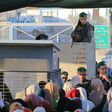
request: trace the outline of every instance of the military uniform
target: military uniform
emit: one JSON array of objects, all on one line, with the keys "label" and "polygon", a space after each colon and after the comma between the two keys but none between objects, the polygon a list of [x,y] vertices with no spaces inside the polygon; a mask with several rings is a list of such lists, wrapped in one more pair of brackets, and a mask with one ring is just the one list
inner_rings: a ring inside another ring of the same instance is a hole
[{"label": "military uniform", "polygon": [[80,25],[76,27],[77,31],[79,36],[77,40],[75,37],[74,42],[91,42],[91,41],[93,37],[94,31],[94,27],[90,24],[88,22],[84,25]]},{"label": "military uniform", "polygon": [[107,81],[102,77],[98,76],[94,76],[96,77],[93,77],[93,79],[97,79],[97,78],[101,80],[104,86],[105,91],[108,92],[108,90],[109,90],[111,86],[111,82],[109,80]]},{"label": "military uniform", "polygon": [[[79,20],[78,24],[75,29],[71,34],[71,35],[73,42],[89,42],[90,43],[93,37],[94,33],[94,26],[93,26],[87,22],[86,24],[82,25],[83,24],[79,21],[81,20]],[[87,14],[85,12],[81,12],[83,13],[80,13],[79,17],[87,17]],[[78,35],[78,38],[76,38],[76,35]]]},{"label": "military uniform", "polygon": [[91,80],[89,80],[85,79],[82,83],[83,87],[86,89],[87,95],[91,92],[92,88],[91,87]]}]

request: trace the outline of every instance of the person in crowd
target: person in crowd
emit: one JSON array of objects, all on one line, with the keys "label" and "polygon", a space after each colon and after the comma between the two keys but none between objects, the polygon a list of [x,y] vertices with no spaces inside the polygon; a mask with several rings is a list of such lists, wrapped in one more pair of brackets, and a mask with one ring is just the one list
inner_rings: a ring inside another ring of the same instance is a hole
[{"label": "person in crowd", "polygon": [[75,102],[77,101],[71,100],[67,102],[64,107],[64,112],[67,112],[65,111],[69,112],[73,112],[77,109],[81,109],[80,105],[77,104],[79,103]]},{"label": "person in crowd", "polygon": [[23,111],[26,112],[33,112],[31,109],[27,108],[23,108]]},{"label": "person in crowd", "polygon": [[81,87],[78,87],[80,88],[76,88],[80,91],[80,98],[82,102],[82,107],[85,112],[95,112],[96,110],[95,109],[95,105],[94,105],[92,101],[91,103],[91,101],[87,99],[87,94],[85,89]]},{"label": "person in crowd", "polygon": [[42,105],[42,104],[38,96],[34,94],[32,94],[28,95],[25,99],[26,104],[27,103],[29,108],[33,111],[36,107],[41,107]]},{"label": "person in crowd", "polygon": [[28,96],[29,94],[33,94],[37,95],[40,99],[40,100],[44,100],[45,96],[45,91],[42,87],[41,89],[38,85],[32,85],[28,87],[27,87],[25,91],[25,95]]},{"label": "person in crowd", "polygon": [[80,79],[82,84],[82,87],[86,89],[87,93],[87,95],[88,97],[88,93],[92,92],[91,91],[91,81],[87,79],[87,69],[84,67],[79,67],[77,70],[77,77],[78,75]]},{"label": "person in crowd", "polygon": [[24,112],[24,111],[20,109],[17,109],[12,112]]},{"label": "person in crowd", "polygon": [[18,109],[22,110],[23,109],[21,104],[17,102],[13,102],[10,106],[10,112],[14,112],[13,111]]},{"label": "person in crowd", "polygon": [[106,97],[103,84],[100,79],[92,79],[92,80],[91,84],[92,90],[89,94],[89,98],[88,96],[89,100],[91,100],[93,102],[96,108],[96,112],[102,112],[103,108],[104,105],[106,101]]},{"label": "person in crowd", "polygon": [[11,92],[9,88],[5,82],[4,84],[4,75],[1,71],[0,76],[0,92],[2,93],[2,97],[6,108],[7,108],[8,111],[9,109],[10,103],[12,102],[13,98],[11,94]]},{"label": "person in crowd", "polygon": [[46,112],[50,112],[50,103],[48,101],[44,100],[40,102],[42,103],[42,104],[45,109]]},{"label": "person in crowd", "polygon": [[109,110],[109,102],[111,106],[111,103],[110,103],[112,99],[112,87],[108,90],[106,102],[103,108],[102,112],[108,112]]},{"label": "person in crowd", "polygon": [[63,88],[65,92],[66,95],[68,92],[69,91],[73,88],[72,83],[72,81],[69,81],[65,82],[65,83],[63,87]]},{"label": "person in crowd", "polygon": [[42,107],[39,107],[35,108],[33,112],[46,112],[44,108]]},{"label": "person in crowd", "polygon": [[67,81],[68,77],[68,72],[64,71],[62,72],[61,73],[61,77],[64,81],[64,83]]},{"label": "person in crowd", "polygon": [[57,105],[57,109],[56,107],[57,112],[63,112],[64,111],[64,107],[67,102],[71,100],[70,99],[66,97],[61,98],[63,99],[59,99],[59,101]]},{"label": "person in crowd", "polygon": [[105,62],[106,61],[102,61],[97,64],[97,69],[99,73],[99,75],[96,75],[98,76],[93,78],[99,78],[102,82],[104,86],[105,91],[108,92],[109,88],[110,90],[111,84],[109,77],[107,75],[107,66]]},{"label": "person in crowd", "polygon": [[80,93],[78,89],[74,88],[70,90],[66,95],[66,97],[67,97],[71,99],[75,97],[79,97],[80,99]]},{"label": "person in crowd", "polygon": [[49,102],[51,106],[51,110],[55,110],[59,99],[59,91],[56,85],[56,84],[50,82],[45,85],[45,89],[46,93],[45,100],[49,101]]},{"label": "person in crowd", "polygon": [[45,81],[41,81],[38,83],[39,87],[44,89],[44,86],[48,83]]},{"label": "person in crowd", "polygon": [[86,112],[82,109],[77,109],[73,112]]},{"label": "person in crowd", "polygon": [[48,36],[45,34],[41,34],[37,36],[36,39],[37,40],[48,40]]},{"label": "person in crowd", "polygon": [[23,100],[19,98],[17,99],[15,99],[11,102],[14,103],[12,102],[17,102],[21,104],[23,106],[21,107],[28,108],[28,104]]},{"label": "person in crowd", "polygon": [[2,93],[0,91],[0,112],[8,112],[8,110],[5,105],[2,98]]},{"label": "person in crowd", "polygon": [[65,97],[66,93],[65,95],[65,92],[63,88],[59,88],[59,97],[60,99],[64,97]]}]

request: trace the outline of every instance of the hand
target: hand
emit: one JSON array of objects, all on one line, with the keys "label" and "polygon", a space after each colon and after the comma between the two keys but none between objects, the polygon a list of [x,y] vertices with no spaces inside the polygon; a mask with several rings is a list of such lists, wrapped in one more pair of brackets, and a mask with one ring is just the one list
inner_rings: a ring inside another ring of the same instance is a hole
[{"label": "hand", "polygon": [[108,76],[107,75],[103,75],[103,77],[107,82],[108,80]]}]

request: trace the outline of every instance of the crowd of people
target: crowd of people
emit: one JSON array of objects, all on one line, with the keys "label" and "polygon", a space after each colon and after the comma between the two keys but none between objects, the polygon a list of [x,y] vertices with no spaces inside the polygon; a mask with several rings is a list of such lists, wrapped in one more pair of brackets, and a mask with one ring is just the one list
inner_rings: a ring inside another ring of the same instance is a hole
[{"label": "crowd of people", "polygon": [[61,74],[61,82],[63,86],[57,87],[57,85],[55,83],[51,82],[40,81],[39,84],[33,85],[35,84],[28,86],[25,90],[25,94],[26,98],[24,99],[18,98],[20,99],[12,99],[11,103],[7,106],[6,105],[2,98],[2,92],[0,92],[0,112],[112,112],[112,89],[111,84],[112,86],[110,79],[108,78],[107,71],[107,67],[104,61],[102,61],[97,64],[98,75],[94,77],[90,80],[87,79],[87,69],[83,67],[79,67],[77,70],[77,75],[73,76],[72,79],[68,79],[68,72],[64,71]]}]

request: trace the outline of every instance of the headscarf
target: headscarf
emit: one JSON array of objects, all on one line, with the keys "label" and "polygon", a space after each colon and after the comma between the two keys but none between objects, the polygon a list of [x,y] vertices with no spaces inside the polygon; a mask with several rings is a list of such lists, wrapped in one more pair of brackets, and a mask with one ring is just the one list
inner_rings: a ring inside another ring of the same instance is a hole
[{"label": "headscarf", "polygon": [[64,107],[64,111],[68,111],[73,112],[77,109],[81,108],[80,107],[75,101],[71,100],[67,102]]},{"label": "headscarf", "polygon": [[64,107],[67,102],[71,100],[66,97],[63,97],[65,98],[60,99],[57,105],[57,112],[63,112],[64,111]]},{"label": "headscarf", "polygon": [[21,109],[22,111],[22,105],[20,103],[16,102],[15,102],[11,104],[10,107],[10,112],[12,112],[16,109]]},{"label": "headscarf", "polygon": [[23,110],[19,109],[15,110],[12,112],[25,112]]},{"label": "headscarf", "polygon": [[45,87],[46,94],[45,98],[48,102],[49,100],[49,102],[51,106],[52,109],[53,107],[53,98],[59,98],[59,91],[56,85],[56,84],[50,82],[46,84]]},{"label": "headscarf", "polygon": [[80,97],[82,101],[82,107],[86,112],[90,112],[95,106],[91,101],[87,99],[87,94],[85,89],[81,87],[78,87],[80,88],[76,88],[80,91],[80,95],[82,95]]},{"label": "headscarf", "polygon": [[23,111],[26,112],[32,112],[32,110],[28,108],[24,108]]},{"label": "headscarf", "polygon": [[19,103],[24,107],[28,107],[27,103],[23,100],[21,99],[16,99],[11,102],[13,103],[14,102],[18,102]]},{"label": "headscarf", "polygon": [[36,107],[41,107],[42,105],[40,100],[38,96],[33,94],[28,95],[25,99],[26,103],[27,103],[29,108],[33,111]]},{"label": "headscarf", "polygon": [[112,99],[109,103],[108,107],[108,111],[111,112],[112,112]]},{"label": "headscarf", "polygon": [[103,84],[100,79],[93,79],[91,83],[91,86],[92,90],[89,95],[89,99],[94,103],[95,107],[96,107],[102,102],[104,93],[104,88]]},{"label": "headscarf", "polygon": [[46,112],[50,112],[50,103],[48,101],[44,100],[45,101],[41,101],[42,104],[46,111]]},{"label": "headscarf", "polygon": [[108,104],[112,99],[112,87],[111,87],[108,92],[107,94],[107,98]]},{"label": "headscarf", "polygon": [[69,81],[65,83],[63,87],[63,88],[65,92],[66,95],[68,92],[69,91],[73,88],[72,83],[69,83],[73,81],[71,81]]},{"label": "headscarf", "polygon": [[80,93],[78,89],[74,88],[72,89],[67,93],[66,97],[72,98],[77,97],[81,98],[80,97]]},{"label": "headscarf", "polygon": [[32,85],[28,87],[27,86],[25,93],[27,97],[29,94],[34,94],[38,96],[38,92],[40,88],[38,85]]},{"label": "headscarf", "polygon": [[85,111],[81,109],[77,109],[73,112],[85,112]]},{"label": "headscarf", "polygon": [[39,107],[35,108],[33,112],[45,112],[45,109],[42,107]]},{"label": "headscarf", "polygon": [[73,78],[72,76],[72,85],[74,88],[77,84],[81,84],[81,81],[79,77],[78,76],[74,76]]}]

